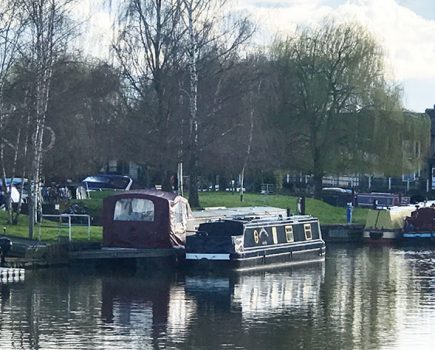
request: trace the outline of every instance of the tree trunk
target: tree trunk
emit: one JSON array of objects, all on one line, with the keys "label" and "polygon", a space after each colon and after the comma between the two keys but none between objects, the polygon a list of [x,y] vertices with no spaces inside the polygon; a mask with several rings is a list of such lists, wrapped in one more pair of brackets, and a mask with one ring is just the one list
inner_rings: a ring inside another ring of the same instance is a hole
[{"label": "tree trunk", "polygon": [[315,174],[313,175],[314,191],[314,198],[319,199],[321,199],[322,185],[323,175],[321,174]]},{"label": "tree trunk", "polygon": [[198,182],[197,165],[197,161],[193,155],[191,155],[190,162],[190,174],[189,195],[189,203],[192,208],[199,208],[200,206],[198,190]]},{"label": "tree trunk", "polygon": [[188,60],[189,58],[189,78],[190,82],[189,101],[189,105],[190,111],[189,115],[190,119],[190,145],[189,149],[190,153],[189,160],[190,181],[189,192],[189,201],[191,208],[200,207],[198,189],[198,123],[197,116],[198,110],[197,106],[198,92],[198,83],[197,60],[197,42],[196,42],[194,25],[193,14],[194,9],[191,6],[187,8],[188,14],[189,50]]},{"label": "tree trunk", "polygon": [[[251,91],[250,98],[250,103],[251,107],[250,114],[250,125],[248,142],[246,154],[241,174],[240,195],[240,201],[243,202],[244,188],[244,180],[245,172],[251,152],[252,144],[253,140],[254,122],[254,107],[253,94]],[[261,82],[261,80],[258,85],[258,91],[260,90]]]},{"label": "tree trunk", "polygon": [[[313,172],[314,194],[314,198],[319,199],[321,199],[322,186],[322,182],[324,174],[320,152],[320,149],[315,146],[314,145],[313,156]],[[314,141],[316,141],[316,137],[313,137]]]},{"label": "tree trunk", "polygon": [[[23,151],[22,155],[24,159],[27,159],[29,140],[30,133],[31,127],[31,113],[28,109],[27,112],[27,120],[25,126],[25,136],[23,142]],[[21,212],[22,206],[22,201],[20,200],[19,204],[18,202],[18,207],[13,218],[13,223],[16,224],[18,223],[18,218]],[[27,168],[26,164],[25,162],[22,171],[22,181],[24,182],[25,176],[26,178]],[[27,107],[28,99],[28,91],[26,91],[24,103]],[[24,188],[22,185],[20,193],[20,198],[23,198]],[[30,213],[30,210],[28,206],[28,213]]]},{"label": "tree trunk", "polygon": [[36,7],[32,7],[30,16],[34,26],[36,35],[34,47],[35,51],[36,77],[36,108],[35,112],[36,126],[33,136],[33,145],[31,187],[31,200],[29,208],[29,238],[33,240],[35,223],[38,218],[41,218],[42,210],[40,182],[43,156],[44,151],[43,146],[44,134],[49,97],[53,66],[55,38],[55,22],[59,9],[54,0],[49,0],[41,3]]}]

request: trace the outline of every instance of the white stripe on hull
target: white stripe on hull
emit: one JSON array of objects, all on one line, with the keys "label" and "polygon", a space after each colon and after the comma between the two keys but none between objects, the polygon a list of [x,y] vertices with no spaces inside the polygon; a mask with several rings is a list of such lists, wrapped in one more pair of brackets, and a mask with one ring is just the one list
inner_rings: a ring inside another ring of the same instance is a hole
[{"label": "white stripe on hull", "polygon": [[211,254],[191,253],[186,253],[186,260],[200,260],[204,259],[209,260],[221,260],[225,261],[226,260],[230,260],[230,254]]},{"label": "white stripe on hull", "polygon": [[[312,248],[314,249],[310,249],[295,251],[287,251],[282,253],[278,253],[268,254],[250,257],[246,257],[234,259],[235,260],[243,261],[260,259],[277,257],[280,256],[286,256],[291,255],[289,254],[295,255],[303,253],[317,253],[323,248]],[[324,252],[322,250],[322,256]]]},{"label": "white stripe on hull", "polygon": [[314,263],[324,263],[325,261],[325,256],[323,255],[311,259],[301,260],[294,260],[285,262],[271,263],[260,265],[247,266],[239,267],[234,270],[238,271],[261,270],[277,267],[292,266],[293,266],[309,264]]}]

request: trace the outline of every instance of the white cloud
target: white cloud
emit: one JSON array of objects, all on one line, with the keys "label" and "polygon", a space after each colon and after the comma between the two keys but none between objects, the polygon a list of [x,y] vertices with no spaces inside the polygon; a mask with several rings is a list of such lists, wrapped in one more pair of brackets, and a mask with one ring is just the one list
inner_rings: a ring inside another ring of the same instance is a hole
[{"label": "white cloud", "polygon": [[271,39],[276,35],[285,36],[292,33],[298,25],[305,25],[316,22],[325,16],[331,13],[332,8],[321,4],[325,1],[319,0],[240,0],[238,3],[239,8],[243,8],[248,10],[252,16],[252,19],[259,27],[260,32],[257,40],[265,44],[270,43]]},{"label": "white cloud", "polygon": [[75,44],[78,47],[84,50],[89,55],[100,58],[106,58],[108,57],[112,39],[112,26],[114,19],[114,13],[105,8],[101,0],[79,0],[75,5],[72,11],[73,17],[75,21],[82,24],[82,35]]},{"label": "white cloud", "polygon": [[375,35],[380,43],[384,48],[394,70],[395,76],[398,80],[424,78],[435,78],[435,65],[433,64],[435,51],[435,21],[429,20],[419,16],[409,9],[398,4],[393,0],[366,0],[362,1],[354,1],[342,6],[337,9],[336,16],[343,18],[343,17],[352,16],[368,27]]}]

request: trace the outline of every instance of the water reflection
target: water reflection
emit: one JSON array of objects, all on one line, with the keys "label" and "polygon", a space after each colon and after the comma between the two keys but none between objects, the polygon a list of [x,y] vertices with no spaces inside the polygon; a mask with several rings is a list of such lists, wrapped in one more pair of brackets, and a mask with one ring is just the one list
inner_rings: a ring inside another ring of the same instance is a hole
[{"label": "water reflection", "polygon": [[90,269],[68,269],[35,271],[27,274],[24,281],[0,285],[0,349],[58,349],[69,348],[94,349],[202,349],[206,348],[279,349],[430,349],[434,344],[432,332],[435,321],[435,252],[430,249],[334,246],[328,249],[325,263],[266,271],[235,273],[207,273],[168,271],[104,273]]},{"label": "water reflection", "polygon": [[319,303],[321,286],[324,282],[324,277],[325,271],[323,262],[315,265],[309,265],[289,270],[285,270],[279,273],[275,271],[269,273],[259,274],[248,276],[241,276],[234,288],[234,303],[240,304],[242,314],[244,322],[248,324],[254,320],[264,318],[268,318],[274,314],[282,312],[303,313],[308,309],[317,307]]},{"label": "water reflection", "polygon": [[[421,269],[422,265],[416,264],[417,260],[427,266],[434,252],[403,248],[398,249],[382,246],[370,246],[351,250],[347,248],[335,248],[331,250],[330,257],[327,261],[327,274],[326,279],[330,283],[325,290],[327,295],[324,301],[327,305],[327,316],[331,318],[342,339],[342,345],[360,348],[407,348],[404,344],[408,344],[415,348],[425,348],[434,341],[427,335],[431,335],[421,326],[430,319],[432,324],[435,319],[435,304],[422,307],[421,301],[428,296],[425,290],[424,294],[417,288],[422,275],[433,269],[434,265],[429,263],[430,269],[425,268]],[[414,326],[414,333],[410,332],[408,321],[410,316],[416,312],[420,315],[411,321]],[[427,281],[434,281],[434,275],[430,274]],[[410,344],[407,339],[412,339]],[[417,338],[415,331],[419,334]]]},{"label": "water reflection", "polygon": [[159,273],[138,274],[133,277],[117,276],[106,276],[102,278],[102,296],[101,319],[106,324],[114,324],[113,330],[118,330],[122,334],[127,334],[133,344],[144,346],[143,340],[147,339],[155,346],[164,348],[167,341],[177,343],[179,338],[182,338],[188,327],[190,319],[195,312],[196,305],[187,299],[181,277],[176,274]]},{"label": "water reflection", "polygon": [[[307,326],[319,305],[321,288],[324,281],[325,272],[324,263],[276,270],[220,275],[210,275],[194,274],[186,277],[185,286],[187,294],[195,298],[198,306],[196,317],[192,321],[192,330],[185,341],[188,346],[213,347],[225,346],[231,348],[270,348],[289,347],[288,339],[292,339],[292,343],[302,335],[300,330]],[[304,335],[309,335],[311,331],[308,326],[308,331]],[[213,326],[204,327],[205,323]]]},{"label": "water reflection", "polygon": [[324,263],[313,264],[302,267],[292,268],[288,267],[280,270],[238,273],[217,276],[213,275],[192,275],[186,277],[186,291],[200,300],[214,300],[219,307],[225,310],[239,310],[243,320],[247,322],[251,319],[267,318],[288,308],[297,309],[304,308],[311,304],[318,304],[320,287],[324,280]]}]

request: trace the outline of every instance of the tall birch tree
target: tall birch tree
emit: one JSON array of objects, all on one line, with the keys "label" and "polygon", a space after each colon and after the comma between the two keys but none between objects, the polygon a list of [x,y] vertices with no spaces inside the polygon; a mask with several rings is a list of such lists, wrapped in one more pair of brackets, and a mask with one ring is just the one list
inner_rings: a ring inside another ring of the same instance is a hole
[{"label": "tall birch tree", "polygon": [[30,40],[27,43],[27,54],[29,58],[29,69],[33,71],[35,75],[33,91],[34,96],[33,115],[34,131],[32,137],[31,193],[29,200],[29,238],[33,238],[35,221],[41,212],[41,178],[43,159],[43,154],[46,149],[44,143],[47,128],[46,120],[51,90],[51,84],[55,59],[59,54],[65,52],[72,30],[70,19],[71,6],[75,0],[19,0],[20,7],[27,21],[26,37]]},{"label": "tall birch tree", "polygon": [[[19,148],[20,132],[15,140],[4,137],[8,123],[12,123],[12,115],[16,108],[15,106],[8,104],[5,100],[5,87],[11,75],[11,69],[17,58],[19,40],[23,27],[22,17],[20,14],[18,4],[13,1],[2,1],[0,4],[0,136],[0,160],[2,184],[2,188],[4,192],[6,208],[8,212],[8,222],[12,223],[12,185],[14,177]],[[6,170],[5,157],[6,147],[14,154],[12,165],[9,175],[11,178],[10,184],[6,185]]]}]

